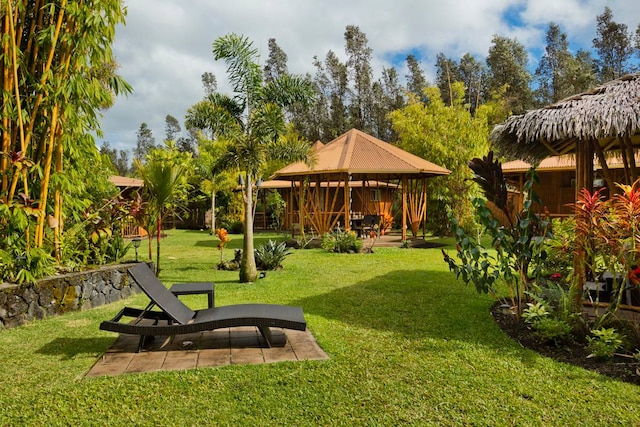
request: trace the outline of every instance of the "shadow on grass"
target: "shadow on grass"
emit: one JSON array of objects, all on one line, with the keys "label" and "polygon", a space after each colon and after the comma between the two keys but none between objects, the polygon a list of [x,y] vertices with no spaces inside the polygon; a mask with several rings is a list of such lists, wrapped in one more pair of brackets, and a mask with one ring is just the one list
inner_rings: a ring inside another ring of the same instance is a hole
[{"label": "shadow on grass", "polygon": [[113,337],[93,337],[91,338],[56,338],[36,351],[37,354],[52,355],[60,355],[62,360],[69,360],[80,354],[98,354],[104,352],[114,341]]},{"label": "shadow on grass", "polygon": [[[254,247],[262,245],[266,243],[270,240],[274,240],[280,242],[287,240],[285,236],[276,235],[272,233],[268,234],[264,234],[254,233]],[[205,240],[197,240],[193,245],[197,247],[206,247],[216,249],[219,242],[218,237],[212,236]],[[243,243],[243,235],[230,235],[231,241],[227,244],[226,249],[242,249]]]},{"label": "shadow on grass", "polygon": [[450,272],[422,272],[397,270],[369,280],[323,294],[297,300],[291,304],[301,306],[305,313],[316,315],[353,325],[396,333],[409,338],[423,338],[427,337],[487,344],[499,338],[502,334],[496,326],[489,311],[492,300],[487,297],[476,294],[474,289],[454,282]]}]

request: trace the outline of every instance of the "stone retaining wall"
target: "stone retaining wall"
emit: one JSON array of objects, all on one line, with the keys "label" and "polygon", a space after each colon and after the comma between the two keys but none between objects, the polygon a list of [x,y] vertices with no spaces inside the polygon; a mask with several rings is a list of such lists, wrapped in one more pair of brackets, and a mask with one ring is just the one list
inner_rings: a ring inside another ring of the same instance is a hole
[{"label": "stone retaining wall", "polygon": [[126,270],[135,264],[122,264],[113,266],[108,266],[93,270],[61,275],[39,280],[36,284],[26,283],[20,285],[10,284],[0,284],[0,329],[14,327],[33,319],[38,319],[67,312],[86,309],[114,302],[126,298],[135,293],[141,292],[139,286],[132,280]]}]

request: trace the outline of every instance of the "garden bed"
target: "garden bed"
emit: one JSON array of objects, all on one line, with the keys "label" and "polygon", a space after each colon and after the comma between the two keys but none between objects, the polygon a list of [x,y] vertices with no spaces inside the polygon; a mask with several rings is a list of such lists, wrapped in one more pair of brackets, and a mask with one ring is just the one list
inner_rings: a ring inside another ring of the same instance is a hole
[{"label": "garden bed", "polygon": [[533,329],[521,319],[510,313],[504,313],[500,308],[500,303],[496,303],[491,307],[491,312],[496,322],[502,330],[521,345],[542,355],[562,362],[582,367],[616,379],[635,384],[640,386],[640,362],[633,358],[618,356],[611,360],[604,360],[596,358],[588,358],[589,352],[585,347],[585,340],[573,340],[560,346],[556,346],[539,338]]}]

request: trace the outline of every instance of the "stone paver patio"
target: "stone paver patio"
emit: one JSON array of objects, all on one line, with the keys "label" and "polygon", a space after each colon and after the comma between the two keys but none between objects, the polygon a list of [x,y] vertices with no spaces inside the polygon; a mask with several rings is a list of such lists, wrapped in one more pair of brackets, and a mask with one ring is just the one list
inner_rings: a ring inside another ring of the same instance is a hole
[{"label": "stone paver patio", "polygon": [[88,372],[86,376],[112,376],[130,373],[138,373],[165,370],[180,370],[226,366],[234,364],[255,364],[285,361],[316,360],[328,359],[327,354],[322,350],[309,330],[304,331],[286,330],[272,327],[272,348],[263,348],[264,340],[256,327],[239,327],[222,329],[174,337],[158,337],[146,347],[145,351],[137,353],[138,336],[121,335]]}]

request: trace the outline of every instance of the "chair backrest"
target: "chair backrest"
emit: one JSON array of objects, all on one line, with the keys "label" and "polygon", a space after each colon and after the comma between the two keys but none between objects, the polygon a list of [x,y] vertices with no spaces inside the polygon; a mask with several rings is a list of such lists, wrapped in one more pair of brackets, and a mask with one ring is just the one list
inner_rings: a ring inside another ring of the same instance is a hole
[{"label": "chair backrest", "polygon": [[380,223],[380,215],[365,215],[363,219],[363,225],[366,226],[370,226],[379,225]]},{"label": "chair backrest", "polygon": [[149,298],[161,309],[168,315],[177,322],[181,324],[186,324],[195,316],[195,312],[188,307],[166,288],[155,275],[146,263],[140,263],[128,270],[133,278]]}]

